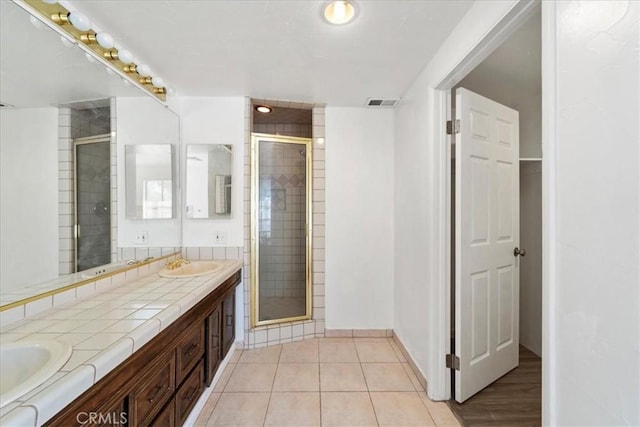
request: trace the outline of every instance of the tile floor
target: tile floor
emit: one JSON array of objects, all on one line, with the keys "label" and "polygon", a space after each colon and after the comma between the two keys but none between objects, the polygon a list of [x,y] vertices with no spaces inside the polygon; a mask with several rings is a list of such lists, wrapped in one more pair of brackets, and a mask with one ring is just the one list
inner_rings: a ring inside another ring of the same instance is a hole
[{"label": "tile floor", "polygon": [[460,426],[445,402],[431,402],[395,343],[389,338],[321,338],[250,350],[236,350],[196,422],[197,426],[370,426]]}]

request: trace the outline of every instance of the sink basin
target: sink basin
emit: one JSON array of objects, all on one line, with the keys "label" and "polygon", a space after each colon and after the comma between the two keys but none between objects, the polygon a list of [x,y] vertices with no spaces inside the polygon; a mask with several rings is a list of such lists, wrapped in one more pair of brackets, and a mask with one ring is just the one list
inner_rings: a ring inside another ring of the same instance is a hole
[{"label": "sink basin", "polygon": [[224,263],[215,261],[194,261],[188,264],[184,264],[177,268],[172,270],[165,268],[159,272],[160,277],[177,278],[195,277],[214,273],[220,270],[224,267]]},{"label": "sink basin", "polygon": [[67,344],[55,341],[45,340],[23,341],[2,344],[0,348],[0,408],[4,406],[30,391],[47,380],[59,370],[68,360],[72,352],[72,347]]}]

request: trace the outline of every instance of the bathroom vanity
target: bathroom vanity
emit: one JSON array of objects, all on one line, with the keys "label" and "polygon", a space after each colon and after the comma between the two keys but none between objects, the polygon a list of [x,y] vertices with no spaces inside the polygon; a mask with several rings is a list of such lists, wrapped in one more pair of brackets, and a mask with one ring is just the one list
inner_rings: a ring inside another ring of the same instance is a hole
[{"label": "bathroom vanity", "polygon": [[234,340],[234,325],[235,289],[241,279],[240,270],[236,272],[184,314],[45,424],[52,426],[83,425],[91,414],[101,415],[106,425],[126,424],[130,426],[182,426],[206,386],[211,384],[220,362],[226,355]]},{"label": "bathroom vanity", "polygon": [[72,351],[67,363],[49,380],[3,407],[0,419],[1,425],[41,425],[60,426],[79,425],[182,426],[207,386],[211,385],[217,370],[235,342],[235,292],[242,279],[242,260],[199,261],[217,266],[217,272],[191,277],[160,277],[165,260],[157,260],[85,285],[95,290],[92,295],[54,308],[2,327],[3,342],[15,342],[45,338],[72,345]]}]

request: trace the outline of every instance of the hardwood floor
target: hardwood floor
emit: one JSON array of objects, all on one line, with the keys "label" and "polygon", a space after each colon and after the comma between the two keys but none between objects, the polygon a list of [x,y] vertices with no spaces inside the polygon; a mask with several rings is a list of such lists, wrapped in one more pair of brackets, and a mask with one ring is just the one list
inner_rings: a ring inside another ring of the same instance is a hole
[{"label": "hardwood floor", "polygon": [[519,367],[502,377],[474,396],[461,404],[451,400],[447,403],[461,422],[466,426],[541,426],[541,359],[535,354],[522,346],[520,346],[520,362]]}]

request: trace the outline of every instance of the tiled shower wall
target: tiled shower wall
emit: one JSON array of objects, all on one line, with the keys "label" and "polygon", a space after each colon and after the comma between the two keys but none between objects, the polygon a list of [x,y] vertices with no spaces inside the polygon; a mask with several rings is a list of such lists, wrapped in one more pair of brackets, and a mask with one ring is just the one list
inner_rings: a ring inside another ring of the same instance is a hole
[{"label": "tiled shower wall", "polygon": [[[304,297],[306,292],[305,279],[306,261],[305,252],[306,246],[305,231],[306,207],[305,203],[306,185],[305,173],[306,169],[305,152],[299,145],[281,144],[275,147],[262,145],[260,149],[260,163],[261,173],[259,178],[260,194],[268,197],[260,201],[260,241],[265,243],[261,245],[259,253],[260,261],[260,297]],[[261,206],[268,202],[271,206]]]},{"label": "tiled shower wall", "polygon": [[283,123],[281,124],[255,124],[253,127],[253,132],[260,133],[278,135],[284,135],[298,137],[310,138],[312,135],[312,125],[308,124],[295,124]]},{"label": "tiled shower wall", "polygon": [[[312,114],[313,156],[313,210],[312,214],[313,232],[313,251],[312,256],[313,282],[313,308],[312,319],[307,321],[289,322],[254,328],[250,328],[250,286],[252,273],[250,269],[251,243],[250,239],[251,221],[250,199],[251,195],[251,154],[252,102],[250,98],[245,99],[245,148],[244,171],[245,180],[244,197],[245,227],[244,238],[244,275],[243,279],[245,310],[244,326],[245,331],[244,348],[254,348],[311,338],[324,336],[325,324],[325,302],[324,291],[325,287],[324,278],[325,266],[324,245],[325,233],[324,227],[325,221],[325,158],[324,154],[325,132],[324,126],[325,118],[323,106],[313,108]],[[268,101],[269,105],[276,107],[304,108],[308,105],[293,102],[283,101],[274,102]],[[264,100],[255,100],[259,103]]]},{"label": "tiled shower wall", "polygon": [[[89,136],[109,133],[111,124],[109,119],[110,115],[110,108],[106,107],[84,110],[80,110],[63,107],[59,109],[58,147],[59,181],[59,274],[69,274],[74,272],[75,258],[74,226],[75,222],[73,139]],[[116,152],[112,150],[112,162]]]}]

